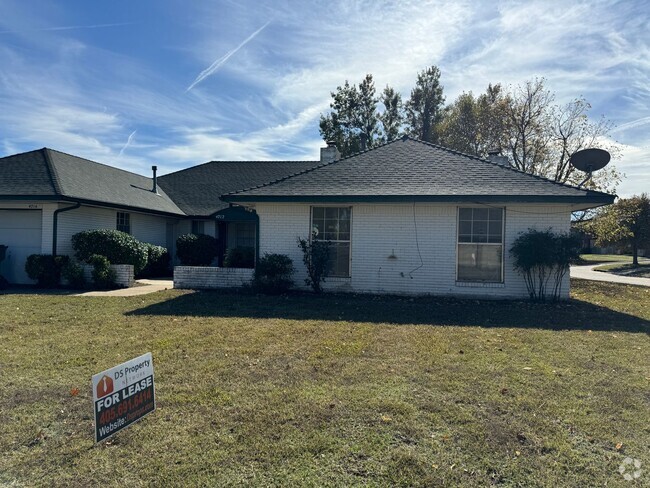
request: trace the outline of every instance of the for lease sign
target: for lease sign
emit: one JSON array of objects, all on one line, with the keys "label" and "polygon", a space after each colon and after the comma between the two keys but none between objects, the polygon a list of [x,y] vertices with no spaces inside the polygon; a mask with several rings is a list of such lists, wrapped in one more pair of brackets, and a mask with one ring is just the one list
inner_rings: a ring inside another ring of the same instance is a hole
[{"label": "for lease sign", "polygon": [[138,357],[95,375],[92,379],[96,443],[103,440],[155,410],[155,397],[153,363],[151,352]]}]

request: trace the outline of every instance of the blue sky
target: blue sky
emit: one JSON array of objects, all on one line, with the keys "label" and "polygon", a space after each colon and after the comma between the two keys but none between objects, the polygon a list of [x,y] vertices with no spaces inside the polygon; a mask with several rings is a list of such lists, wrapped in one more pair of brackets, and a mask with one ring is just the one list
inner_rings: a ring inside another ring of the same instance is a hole
[{"label": "blue sky", "polygon": [[515,84],[539,76],[545,77],[561,103],[582,95],[591,103],[593,116],[606,115],[616,126],[610,136],[622,149],[623,157],[614,164],[627,175],[617,192],[623,196],[650,190],[650,28],[650,8],[644,2],[570,1],[481,2],[443,1],[275,1],[271,2],[155,0],[95,2],[81,1],[0,0],[0,155],[47,146],[144,174],[156,163],[164,173],[214,159],[317,159],[321,142],[318,132],[318,115],[328,109],[330,91],[347,79],[356,83],[367,73],[373,73],[378,89],[389,83],[407,97],[418,72],[431,64],[439,65],[448,102],[464,91],[482,92],[489,83]]}]

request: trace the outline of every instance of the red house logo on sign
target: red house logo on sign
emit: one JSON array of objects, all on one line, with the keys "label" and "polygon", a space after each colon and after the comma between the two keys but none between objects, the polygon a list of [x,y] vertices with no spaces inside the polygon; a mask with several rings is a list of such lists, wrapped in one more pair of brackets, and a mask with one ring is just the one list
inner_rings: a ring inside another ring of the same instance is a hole
[{"label": "red house logo on sign", "polygon": [[113,380],[108,375],[104,375],[97,384],[96,390],[97,397],[100,398],[105,396],[113,392]]}]

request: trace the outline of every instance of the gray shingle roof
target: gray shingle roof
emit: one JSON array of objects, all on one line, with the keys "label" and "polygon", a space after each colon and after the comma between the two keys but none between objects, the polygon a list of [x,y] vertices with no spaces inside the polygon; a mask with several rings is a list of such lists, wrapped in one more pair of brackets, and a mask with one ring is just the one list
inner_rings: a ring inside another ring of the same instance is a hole
[{"label": "gray shingle roof", "polygon": [[233,202],[281,201],[309,202],[346,201],[508,201],[594,203],[613,203],[614,196],[599,192],[580,189],[535,176],[476,157],[410,138],[403,138],[379,147],[328,164],[324,164],[291,177],[286,177],[265,185],[235,192],[222,196],[223,200]]},{"label": "gray shingle roof", "polygon": [[302,172],[318,165],[320,161],[213,161],[159,177],[159,184],[174,201],[187,215],[198,216],[210,216],[229,205],[220,200],[221,195],[253,186],[260,185],[294,174]]},{"label": "gray shingle roof", "polygon": [[164,191],[159,189],[158,194],[152,192],[152,179],[133,173],[47,148],[6,157],[0,159],[0,198],[21,197],[29,196],[79,201],[83,203],[96,203],[168,214],[183,215],[182,211],[169,197]]}]

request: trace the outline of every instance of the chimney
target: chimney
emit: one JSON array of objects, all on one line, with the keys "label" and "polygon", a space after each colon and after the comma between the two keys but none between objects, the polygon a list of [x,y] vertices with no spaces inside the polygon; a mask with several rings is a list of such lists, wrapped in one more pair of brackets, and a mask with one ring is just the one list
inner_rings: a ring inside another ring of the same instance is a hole
[{"label": "chimney", "polygon": [[329,163],[340,159],[340,154],[338,150],[334,141],[327,141],[327,147],[320,149],[320,159],[321,163]]},{"label": "chimney", "polygon": [[492,162],[493,162],[502,166],[506,166],[506,167],[510,166],[509,161],[507,156],[501,154],[501,148],[494,148],[489,150],[488,151],[488,155],[487,159]]},{"label": "chimney", "polygon": [[157,189],[157,166],[155,165],[152,166],[153,176],[153,187],[152,192],[158,194]]}]

